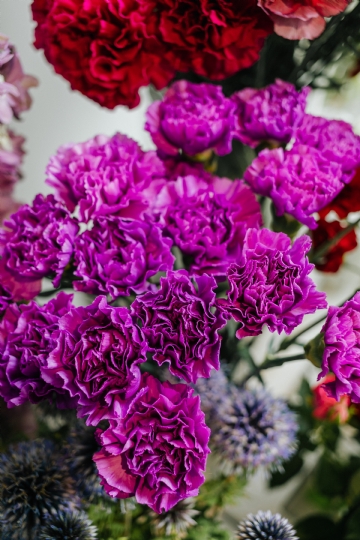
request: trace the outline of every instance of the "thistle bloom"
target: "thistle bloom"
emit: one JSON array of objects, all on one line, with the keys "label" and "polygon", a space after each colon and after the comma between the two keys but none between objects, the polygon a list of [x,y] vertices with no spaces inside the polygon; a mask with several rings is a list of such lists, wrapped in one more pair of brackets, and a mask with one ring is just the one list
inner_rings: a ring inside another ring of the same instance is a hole
[{"label": "thistle bloom", "polygon": [[170,250],[172,243],[170,239],[163,237],[161,228],[150,221],[125,220],[120,218],[100,218],[94,220],[93,227],[80,235],[75,241],[75,275],[81,278],[74,282],[74,289],[92,294],[108,293],[114,299],[120,296],[127,296],[134,292],[139,293],[143,292],[149,288],[149,278],[159,272],[173,268],[174,258]]},{"label": "thistle bloom", "polygon": [[59,286],[64,269],[70,261],[73,251],[73,243],[78,231],[78,225],[75,219],[71,218],[66,209],[56,201],[52,195],[47,196],[37,195],[34,200],[32,206],[24,205],[5,222],[6,228],[0,232],[0,250],[6,269],[10,272],[20,281],[36,281],[44,277],[51,277],[55,287]]},{"label": "thistle bloom", "polygon": [[291,83],[278,79],[276,82],[262,89],[246,88],[232,95],[231,99],[236,106],[234,136],[243,143],[254,148],[264,140],[273,140],[282,143],[288,143],[292,137],[297,127],[302,123],[305,114],[306,100],[311,88],[303,88],[299,93]]},{"label": "thistle bloom", "polygon": [[8,308],[0,324],[0,394],[9,407],[17,406],[29,401],[33,403],[38,403],[47,398],[51,398],[53,393],[57,393],[56,403],[59,408],[70,408],[74,405],[63,390],[58,391],[51,385],[46,383],[41,376],[41,367],[45,365],[50,352],[55,346],[53,335],[58,326],[59,318],[70,310],[72,296],[61,292],[57,297],[41,307],[34,302],[27,304],[21,304],[18,308],[14,303]]},{"label": "thistle bloom", "polygon": [[316,220],[311,216],[331,202],[344,186],[342,169],[339,163],[329,160],[318,150],[310,146],[296,145],[290,150],[285,152],[282,148],[271,150],[263,150],[245,172],[244,178],[254,192],[271,198],[278,216],[288,213],[302,223],[312,229],[316,228]]},{"label": "thistle bloom", "polygon": [[149,375],[144,375],[142,387],[124,419],[110,420],[110,427],[103,432],[98,431],[98,438],[103,448],[94,457],[104,488],[110,496],[124,499],[135,495],[137,502],[148,505],[157,513],[169,510],[183,499],[197,495],[200,487],[204,481],[203,475],[209,450],[207,445],[210,433],[204,422],[204,415],[199,408],[199,397],[193,397],[191,388],[183,384],[173,385],[167,382],[163,383]]},{"label": "thistle bloom", "polygon": [[[291,411],[283,400],[272,397],[265,389],[244,390],[229,384],[227,394],[223,394],[214,404],[209,416],[209,426],[211,430],[211,444],[221,459],[225,469],[236,472],[240,472],[244,470],[253,471],[260,466],[273,469],[292,456],[296,448],[296,433],[298,428],[295,414]],[[204,388],[200,396],[206,395]],[[203,381],[205,387],[207,382]]]},{"label": "thistle bloom", "polygon": [[146,361],[147,346],[140,329],[135,325],[127,308],[110,306],[104,296],[98,296],[90,306],[73,308],[59,319],[59,331],[54,334],[57,344],[47,360],[47,365],[41,369],[44,380],[58,388],[66,390],[77,403],[79,417],[88,416],[87,425],[96,425],[103,419],[115,418],[124,415],[138,391],[141,377],[139,364]]},{"label": "thistle bloom", "polygon": [[355,134],[351,125],[346,122],[339,120],[330,120],[320,117],[309,115],[305,115],[304,119],[296,132],[296,140],[298,144],[305,144],[320,151],[326,160],[337,163],[341,166],[343,173],[343,182],[348,183],[352,178],[356,168],[360,167],[360,136]]},{"label": "thistle bloom", "polygon": [[230,265],[227,273],[230,286],[228,293],[228,300],[219,301],[225,311],[237,321],[240,327],[236,334],[238,338],[260,335],[262,327],[265,323],[271,332],[278,332],[285,331],[288,335],[301,323],[305,314],[312,313],[327,306],[325,293],[317,291],[315,285],[309,275],[314,267],[308,260],[305,255],[311,247],[311,241],[309,237],[303,236],[295,240],[293,246],[287,234],[273,232],[267,229],[258,230],[250,229],[246,235],[243,252],[239,261]]},{"label": "thistle bloom", "polygon": [[141,321],[141,327],[150,349],[153,353],[153,359],[160,365],[168,361],[170,373],[183,379],[188,382],[195,382],[200,377],[209,377],[212,368],[218,370],[220,366],[219,357],[221,339],[217,331],[225,324],[225,320],[219,310],[214,311],[216,304],[216,294],[214,290],[217,285],[213,277],[206,275],[196,277],[193,283],[186,271],[167,272],[167,277],[160,279],[160,289],[155,292],[148,292],[138,297],[132,305],[132,311]]},{"label": "thistle bloom", "polygon": [[250,514],[238,525],[237,538],[240,540],[300,540],[295,536],[296,532],[286,518],[283,518],[279,513],[273,514],[269,511],[259,511],[256,515]]},{"label": "thistle bloom", "polygon": [[39,529],[39,540],[62,540],[66,539],[87,540],[96,540],[98,537],[96,528],[88,518],[86,513],[75,511],[71,512],[67,511],[63,511],[53,514],[48,514],[45,525]]},{"label": "thistle bloom", "polygon": [[325,376],[330,372],[334,373],[335,378],[332,382],[328,382],[323,385],[329,395],[339,401],[343,395],[347,395],[353,403],[360,403],[360,336],[359,332],[360,324],[360,292],[357,292],[352,299],[348,301],[341,307],[330,307],[326,321],[322,329],[325,347],[323,355],[322,366],[322,370],[318,378],[320,379]]},{"label": "thistle bloom", "polygon": [[149,131],[155,144],[162,153],[176,156],[180,150],[189,155],[195,155],[213,149],[220,155],[231,153],[232,132],[235,106],[230,100],[224,96],[221,87],[210,84],[194,84],[184,80],[175,83],[168,89],[162,101],[156,101],[150,105],[146,115],[147,120],[144,128]]},{"label": "thistle bloom", "polygon": [[157,174],[163,172],[161,163],[152,152],[144,153],[135,141],[117,132],[113,137],[101,135],[82,143],[66,145],[59,148],[56,155],[51,158],[46,170],[47,178],[46,183],[56,189],[57,198],[64,202],[71,213],[79,204],[79,216],[82,221],[88,221],[96,217],[115,215],[128,218],[137,219],[144,213],[148,204],[140,192],[151,180]]},{"label": "thistle bloom", "polygon": [[249,227],[259,227],[261,223],[260,206],[251,190],[240,180],[231,181],[227,179],[215,178],[210,181],[200,176],[188,175],[166,184],[158,195],[158,211],[164,224],[164,231],[190,260],[190,269],[192,274],[199,274],[206,273],[218,276],[225,276],[229,262],[236,260],[240,255],[246,231]]}]

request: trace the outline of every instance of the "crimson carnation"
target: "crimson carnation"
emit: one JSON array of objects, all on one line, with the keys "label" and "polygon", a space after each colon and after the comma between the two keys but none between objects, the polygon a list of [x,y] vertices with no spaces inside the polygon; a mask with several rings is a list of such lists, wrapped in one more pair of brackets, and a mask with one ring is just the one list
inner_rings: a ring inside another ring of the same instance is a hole
[{"label": "crimson carnation", "polygon": [[342,424],[347,422],[350,416],[349,408],[351,404],[350,398],[345,395],[341,397],[339,401],[327,395],[324,385],[334,383],[336,377],[332,374],[328,374],[320,383],[313,388],[313,409],[312,413],[315,418],[322,420],[336,421]]},{"label": "crimson carnation", "polygon": [[169,238],[163,238],[161,229],[156,223],[135,220],[129,221],[119,218],[95,219],[92,228],[79,235],[75,243],[75,269],[74,274],[80,278],[73,285],[75,290],[96,294],[109,293],[114,299],[120,296],[129,296],[131,292],[140,293],[148,289],[149,285],[148,279],[159,272],[173,268],[174,258],[170,250],[172,242]]},{"label": "crimson carnation", "polygon": [[35,32],[35,48],[44,49],[45,56],[57,72],[70,82],[72,89],[77,90],[101,105],[112,109],[120,104],[135,108],[140,102],[138,91],[141,86],[152,84],[159,89],[166,86],[174,75],[173,69],[164,59],[164,47],[156,36],[157,26],[157,14],[152,1],[144,0],[129,0],[123,3],[116,0],[34,0],[32,6],[33,18],[38,25]]},{"label": "crimson carnation", "polygon": [[184,72],[192,71],[199,75],[215,80],[227,77],[242,69],[249,67],[257,61],[265,39],[273,30],[272,22],[258,6],[256,0],[244,0],[240,2],[229,0],[162,0],[161,5],[157,1],[156,6],[159,11],[160,23],[159,27],[162,39],[169,47],[168,57],[176,70]]},{"label": "crimson carnation", "polygon": [[63,389],[57,389],[43,380],[41,376],[41,369],[46,363],[49,354],[56,345],[53,336],[58,327],[59,318],[68,312],[71,306],[72,296],[61,292],[57,297],[41,307],[33,301],[27,305],[23,304],[18,307],[14,304],[9,307],[0,325],[1,344],[0,363],[0,394],[10,408],[27,402],[38,403],[46,398],[50,398],[55,391],[58,396],[56,400],[58,408],[71,407],[76,404]]},{"label": "crimson carnation", "polygon": [[166,278],[161,278],[159,291],[153,292],[148,292],[138,297],[132,305],[132,310],[135,315],[140,318],[142,330],[147,340],[154,360],[160,365],[168,361],[170,373],[194,384],[199,377],[209,377],[212,368],[220,369],[219,356],[221,338],[217,331],[226,323],[218,309],[214,311],[216,304],[216,294],[214,290],[217,286],[215,279],[207,275],[196,277],[193,284],[186,271],[167,272]]},{"label": "crimson carnation", "polygon": [[138,390],[141,377],[139,363],[145,362],[147,347],[140,329],[134,323],[129,311],[122,307],[114,307],[108,304],[105,296],[98,296],[90,306],[73,308],[59,319],[59,331],[55,334],[56,348],[52,351],[42,372],[43,379],[56,387],[65,389],[77,403],[79,417],[88,416],[87,425],[96,425],[103,419],[115,418],[124,414]]},{"label": "crimson carnation", "polygon": [[[343,261],[344,254],[356,248],[357,246],[357,240],[355,231],[352,230],[344,236],[321,257],[321,260],[315,262],[315,265],[318,270],[325,272],[337,272],[339,269]],[[317,228],[312,232],[313,246],[314,253],[327,242],[343,231],[345,228],[340,222],[336,220],[328,222],[324,219],[320,219],[317,223]]]},{"label": "crimson carnation", "polygon": [[150,375],[144,375],[142,387],[124,419],[110,420],[110,427],[102,433],[99,429],[97,433],[99,442],[103,448],[93,456],[105,489],[110,496],[122,499],[135,496],[138,503],[147,505],[158,513],[169,510],[182,499],[198,495],[199,488],[203,483],[207,456],[210,451],[208,447],[210,432],[204,421],[204,413],[200,410],[200,398],[192,395],[193,390],[184,384],[173,385],[167,382],[162,383]]},{"label": "crimson carnation", "polygon": [[265,323],[271,332],[276,331],[280,334],[284,330],[288,335],[301,323],[305,314],[312,313],[327,306],[325,293],[317,291],[314,283],[309,275],[313,268],[305,255],[311,247],[311,241],[309,237],[303,236],[295,240],[293,246],[287,234],[273,232],[267,229],[258,230],[250,229],[246,235],[243,252],[239,261],[230,265],[227,274],[229,282],[228,300],[220,300],[219,302],[230,316],[239,323],[239,329],[236,334],[238,338],[260,335],[262,328]]},{"label": "crimson carnation", "polygon": [[320,217],[324,218],[328,215],[330,211],[335,211],[341,220],[347,217],[349,213],[360,211],[360,169],[357,169],[355,175],[350,183],[346,185],[332,202],[319,212]]},{"label": "crimson carnation", "polygon": [[320,35],[324,30],[326,26],[324,17],[330,17],[338,14],[346,9],[351,0],[259,0],[259,4],[274,22],[274,32],[285,38],[293,40],[306,39],[314,39]]}]

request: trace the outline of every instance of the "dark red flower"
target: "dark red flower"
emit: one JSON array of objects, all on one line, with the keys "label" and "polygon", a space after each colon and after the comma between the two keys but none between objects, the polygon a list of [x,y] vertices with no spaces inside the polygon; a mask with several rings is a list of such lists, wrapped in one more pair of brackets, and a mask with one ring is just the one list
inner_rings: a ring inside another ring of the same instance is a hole
[{"label": "dark red flower", "polygon": [[330,17],[338,14],[346,9],[351,0],[258,0],[258,3],[271,18],[274,22],[274,29],[277,34],[288,39],[296,40],[301,39],[313,39],[319,36],[324,30],[326,25],[324,17]]},{"label": "dark red flower", "polygon": [[350,212],[356,212],[360,211],[360,169],[357,169],[356,173],[350,184],[346,185],[333,201],[319,212],[321,218],[325,218],[328,214],[332,210],[336,212],[340,219],[345,219]]},{"label": "dark red flower", "polygon": [[39,49],[44,49],[46,58],[54,66],[54,70],[70,82],[72,89],[78,90],[101,105],[111,109],[120,104],[135,107],[140,101],[138,91],[141,86],[151,84],[159,88],[168,84],[173,75],[173,69],[164,63],[164,48],[155,36],[157,28],[157,14],[152,1],[138,0],[121,1],[117,0],[34,0],[32,5],[33,17],[38,24],[35,33],[35,46]]},{"label": "dark red flower", "polygon": [[163,0],[160,13],[160,31],[164,42],[171,45],[168,55],[176,70],[185,72],[191,71],[211,79],[222,79],[233,74],[239,70],[250,66],[257,61],[265,39],[272,31],[273,27],[272,22],[258,6],[256,0]]},{"label": "dark red flower", "polygon": [[[322,257],[321,261],[315,263],[316,268],[324,272],[337,272],[343,261],[343,257],[345,253],[354,249],[357,247],[357,243],[355,231],[353,230],[339,240],[339,242],[333,247]],[[317,222],[318,226],[312,233],[313,245],[313,249],[315,253],[320,247],[333,238],[344,229],[344,226],[338,221],[327,222],[325,219],[321,219]]]}]

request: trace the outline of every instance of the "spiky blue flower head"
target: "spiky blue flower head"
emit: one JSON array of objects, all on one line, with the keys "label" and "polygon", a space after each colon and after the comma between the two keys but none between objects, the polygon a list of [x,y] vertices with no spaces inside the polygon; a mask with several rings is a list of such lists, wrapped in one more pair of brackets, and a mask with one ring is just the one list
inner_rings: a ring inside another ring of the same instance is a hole
[{"label": "spiky blue flower head", "polygon": [[300,540],[296,536],[296,532],[286,518],[283,518],[279,513],[273,514],[269,511],[259,511],[256,515],[250,514],[238,525],[237,538],[241,540]]},{"label": "spiky blue flower head", "polygon": [[194,386],[196,391],[199,395],[201,400],[201,409],[206,415],[207,424],[210,424],[217,412],[219,406],[223,406],[225,402],[228,403],[230,391],[230,384],[223,370],[220,367],[220,371],[212,370],[211,377],[207,379],[200,377]]},{"label": "spiky blue flower head", "polygon": [[288,407],[285,401],[274,397],[264,388],[258,388],[249,390],[230,385],[228,391],[228,396],[219,403],[209,425],[212,432],[212,443],[215,450],[222,458],[225,468],[235,472],[252,471],[260,466],[272,469],[278,468],[284,460],[290,459],[296,449],[296,433],[298,428],[295,415]]},{"label": "spiky blue flower head", "polygon": [[60,509],[75,507],[78,501],[75,491],[73,481],[66,466],[51,442],[43,441],[33,441],[20,444],[10,448],[8,452],[0,456],[0,511],[1,521],[12,534],[12,538],[24,540],[35,535],[39,526],[43,524],[47,514]]},{"label": "spiky blue flower head", "polygon": [[46,524],[40,528],[39,535],[39,540],[93,540],[97,538],[97,530],[84,512],[70,512],[64,511],[48,516]]},{"label": "spiky blue flower head", "polygon": [[66,460],[71,474],[74,479],[77,491],[80,497],[89,501],[93,500],[96,496],[105,494],[104,490],[100,484],[100,480],[95,462],[93,460],[93,456],[95,452],[99,451],[100,447],[95,438],[95,428],[87,426],[79,420],[71,430],[70,435],[65,448]]}]

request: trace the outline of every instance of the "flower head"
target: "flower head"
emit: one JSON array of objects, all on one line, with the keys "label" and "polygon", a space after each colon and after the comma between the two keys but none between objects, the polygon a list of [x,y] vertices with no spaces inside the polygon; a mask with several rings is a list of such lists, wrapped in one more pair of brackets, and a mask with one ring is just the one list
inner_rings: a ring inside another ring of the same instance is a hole
[{"label": "flower head", "polygon": [[46,520],[46,524],[39,529],[39,540],[62,540],[66,539],[87,540],[93,540],[97,539],[97,529],[88,518],[86,513],[76,511],[72,512],[66,511],[62,511],[55,514],[49,514]]},{"label": "flower head", "polygon": [[57,345],[48,358],[47,365],[41,369],[43,379],[58,388],[64,388],[77,403],[79,417],[88,416],[87,424],[96,425],[103,419],[115,418],[124,414],[138,391],[141,377],[139,363],[145,362],[147,347],[140,329],[135,325],[127,308],[110,306],[104,296],[98,296],[90,306],[73,308],[59,319],[59,330],[55,335]]},{"label": "flower head", "polygon": [[325,347],[323,355],[322,366],[322,370],[318,378],[320,379],[325,376],[330,372],[334,373],[335,378],[332,382],[326,382],[323,386],[329,395],[339,401],[343,395],[348,395],[353,403],[360,403],[360,296],[360,292],[357,292],[352,299],[348,301],[341,307],[330,307],[326,321],[322,329]]},{"label": "flower head", "polygon": [[309,115],[305,115],[304,120],[298,128],[296,132],[296,139],[297,143],[307,145],[320,151],[327,160],[337,163],[341,166],[343,173],[343,182],[348,183],[352,179],[355,169],[360,166],[360,136],[355,134],[351,125],[346,122],[339,120],[330,120],[320,117]]},{"label": "flower head", "polygon": [[327,306],[325,294],[317,291],[315,285],[309,275],[313,268],[305,255],[311,246],[310,238],[306,236],[298,237],[292,246],[288,236],[282,233],[276,233],[266,229],[259,230],[251,229],[247,233],[241,259],[237,262],[230,265],[227,273],[230,286],[228,293],[228,300],[220,301],[225,311],[238,322],[240,327],[236,334],[239,338],[252,335],[259,335],[265,323],[272,333],[284,331],[289,334],[301,323],[305,314],[312,313],[316,310]]},{"label": "flower head", "polygon": [[14,188],[14,184],[21,178],[20,166],[21,166],[24,154],[23,146],[25,139],[21,136],[17,135],[12,131],[7,129],[6,126],[0,126],[0,195],[1,199],[12,194]]},{"label": "flower head", "polygon": [[299,93],[292,84],[278,79],[276,82],[262,89],[246,88],[232,95],[231,100],[236,104],[234,137],[239,139],[242,143],[254,147],[265,140],[274,140],[283,143],[288,143],[292,137],[297,127],[302,123],[305,113],[306,102],[310,89],[304,87]]},{"label": "flower head", "polygon": [[189,498],[180,501],[168,511],[160,515],[152,512],[152,523],[154,526],[157,533],[169,537],[174,536],[180,539],[186,537],[188,529],[197,524],[194,519],[199,513],[199,511],[195,509],[195,498]]},{"label": "flower head", "polygon": [[343,219],[347,217],[349,213],[360,211],[360,167],[356,171],[355,175],[349,184],[345,185],[344,187],[333,201],[319,212],[321,218],[325,218],[331,211],[335,211],[339,218]]},{"label": "flower head", "polygon": [[48,442],[36,441],[28,443],[21,443],[15,447],[11,447],[6,454],[0,455],[0,507],[1,517],[13,534],[12,539],[21,540],[31,531],[34,537],[38,538],[39,527],[47,523],[48,514],[58,510],[75,508],[79,503],[75,493],[73,482],[67,469],[64,465],[52,444]]},{"label": "flower head", "polygon": [[35,281],[45,277],[53,277],[54,287],[60,284],[62,273],[70,261],[73,253],[73,243],[78,231],[78,225],[63,206],[56,202],[52,195],[47,196],[37,195],[34,200],[32,206],[24,205],[5,222],[6,229],[0,232],[0,249],[6,269],[10,272],[20,281]]},{"label": "flower head", "polygon": [[349,408],[351,404],[349,396],[343,395],[339,401],[327,395],[324,385],[335,382],[335,377],[333,374],[329,374],[313,388],[313,410],[312,414],[316,418],[323,420],[337,421],[341,424],[346,423],[350,415]]},{"label": "flower head", "polygon": [[[357,240],[355,231],[352,230],[344,236],[321,257],[321,260],[315,262],[315,267],[319,270],[325,272],[337,272],[342,264],[345,253],[349,252],[357,247]],[[346,228],[337,220],[327,222],[324,218],[317,221],[318,226],[312,233],[313,245],[314,253],[319,248],[342,232]]]},{"label": "flower head", "polygon": [[204,422],[204,415],[199,408],[199,397],[192,397],[192,389],[183,384],[173,385],[167,382],[162,383],[150,375],[144,375],[142,387],[124,419],[110,420],[110,427],[97,435],[103,448],[94,456],[104,488],[111,497],[127,498],[135,495],[137,502],[150,506],[157,513],[168,511],[183,499],[197,495],[199,488],[204,481],[203,473],[205,469],[208,450],[209,431]]},{"label": "flower head", "polygon": [[237,472],[245,470],[252,471],[258,467],[277,468],[285,460],[289,459],[295,451],[297,426],[295,414],[291,412],[283,399],[274,398],[265,389],[244,390],[231,385],[228,389],[227,395],[213,404],[213,409],[207,417],[211,431],[210,443],[221,459],[225,469]]},{"label": "flower head", "polygon": [[12,59],[14,55],[12,48],[9,41],[8,37],[3,34],[0,33],[0,69]]},{"label": "flower head", "polygon": [[148,292],[138,297],[132,305],[132,311],[141,321],[142,330],[149,345],[149,350],[153,352],[153,359],[160,365],[168,361],[170,373],[183,379],[188,382],[195,382],[200,377],[209,377],[212,368],[220,369],[219,356],[221,338],[218,334],[218,330],[225,324],[225,320],[219,310],[214,311],[216,304],[216,295],[214,291],[217,285],[214,278],[205,274],[195,278],[193,283],[186,271],[167,272],[166,278],[161,278],[159,291],[153,292]]},{"label": "flower head", "polygon": [[236,260],[240,255],[246,231],[249,227],[259,227],[261,223],[260,206],[251,190],[240,180],[231,181],[227,179],[215,178],[210,181],[201,177],[193,175],[188,175],[166,184],[160,192],[157,205],[164,223],[164,231],[190,260],[192,274],[200,274],[205,273],[222,276],[226,275],[226,269],[231,261]]},{"label": "flower head", "polygon": [[296,532],[286,518],[284,518],[279,514],[273,514],[269,511],[259,511],[256,515],[250,514],[238,525],[237,538],[240,540],[300,540],[295,536]]},{"label": "flower head", "polygon": [[167,91],[162,101],[155,101],[149,108],[146,115],[147,121],[145,127],[150,133],[155,144],[161,152],[171,155],[177,155],[179,150],[189,155],[194,155],[211,149],[215,150],[218,155],[230,154],[235,105],[224,96],[221,87],[210,84],[194,84],[184,80],[174,83]]},{"label": "flower head", "polygon": [[135,141],[117,132],[112,138],[101,134],[83,143],[62,146],[50,160],[46,170],[47,178],[47,183],[55,189],[59,200],[63,201],[71,212],[79,205],[79,218],[86,222],[94,218],[110,215],[116,215],[132,219],[138,219],[146,210],[148,203],[142,195],[141,190],[148,185],[154,176],[162,174],[162,165],[153,152],[144,153]]},{"label": "flower head", "polygon": [[271,198],[278,216],[288,213],[302,223],[312,229],[316,228],[316,221],[312,215],[317,212],[331,202],[344,186],[343,181],[343,173],[340,164],[329,160],[318,150],[310,146],[300,145],[295,145],[291,150],[285,151],[281,148],[270,150],[263,150],[248,168],[244,174],[244,178],[254,192]]},{"label": "flower head", "polygon": [[100,218],[94,220],[92,228],[79,235],[75,243],[75,275],[81,278],[74,282],[74,289],[92,294],[108,293],[114,299],[120,296],[128,296],[132,292],[141,293],[149,288],[149,278],[160,272],[173,268],[174,258],[170,250],[172,243],[170,239],[163,237],[161,228],[156,224],[150,221],[125,220],[120,218]]},{"label": "flower head", "polygon": [[37,403],[47,398],[51,399],[53,392],[57,394],[56,398],[57,406],[62,408],[73,406],[72,400],[60,388],[60,391],[44,381],[41,376],[41,369],[46,363],[50,353],[55,346],[54,333],[58,328],[58,322],[60,317],[68,312],[71,306],[72,296],[60,292],[57,297],[41,307],[34,302],[27,304],[22,304],[18,307],[13,304],[8,308],[0,325],[0,394],[4,399],[9,407],[17,406],[26,402]]}]

